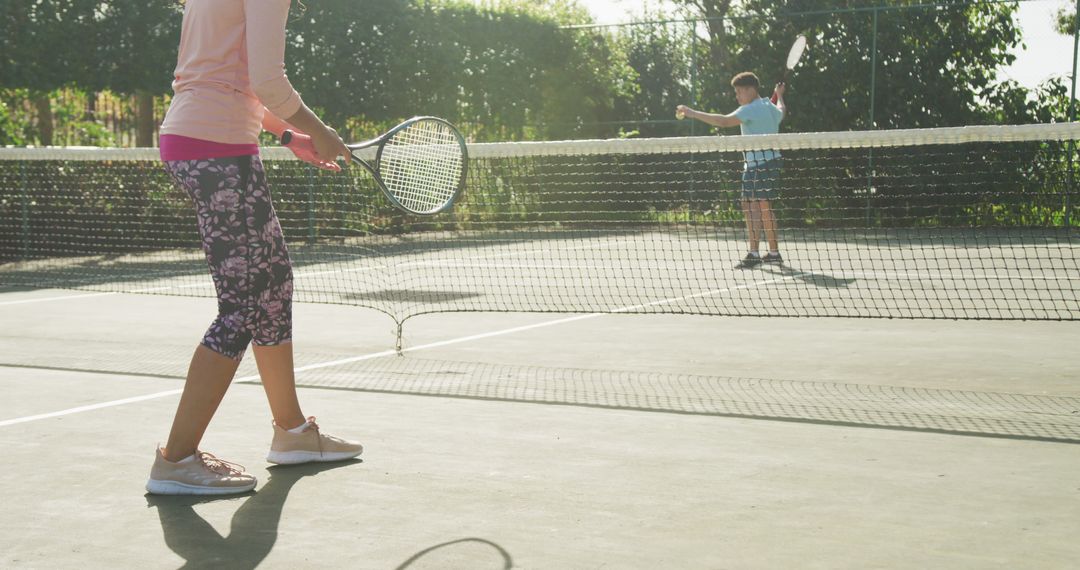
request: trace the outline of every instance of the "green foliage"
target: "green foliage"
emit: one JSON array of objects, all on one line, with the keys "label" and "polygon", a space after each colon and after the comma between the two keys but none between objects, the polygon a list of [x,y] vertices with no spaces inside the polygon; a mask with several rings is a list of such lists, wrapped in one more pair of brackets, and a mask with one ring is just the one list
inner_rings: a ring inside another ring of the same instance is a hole
[{"label": "green foliage", "polygon": [[31,116],[24,104],[29,98],[29,92],[25,89],[0,89],[0,146],[9,145],[22,146],[30,144],[33,139]]},{"label": "green foliage", "polygon": [[98,71],[96,67],[97,24],[99,17],[96,9],[100,3],[96,0],[4,0],[0,5],[0,36],[5,46],[0,52],[0,75],[3,79],[2,87],[18,87],[40,92],[47,92],[63,86],[92,84],[98,80]]},{"label": "green foliage", "polygon": [[1055,14],[1055,27],[1060,34],[1073,36],[1077,33],[1078,19],[1075,6],[1070,9],[1063,7]]},{"label": "green foliage", "polygon": [[68,132],[66,139],[77,141],[78,145],[93,146],[113,146],[115,142],[113,135],[104,125],[94,120],[88,119],[85,115],[85,109],[80,98],[67,98],[61,100],[58,104],[54,104],[52,108],[55,122],[59,125],[63,125],[64,129]]},{"label": "green foliage", "polygon": [[993,124],[1012,124],[1062,122],[1069,121],[1069,88],[1063,77],[1055,77],[1044,82],[1034,89],[1029,90],[1011,81],[1004,82],[998,88],[988,92],[987,109]]},{"label": "green foliage", "polygon": [[158,95],[169,93],[180,35],[181,15],[180,4],[175,0],[103,0],[98,2],[97,38],[95,59],[99,70],[98,84],[82,84],[81,86],[96,89],[107,89],[117,93],[132,94],[139,90]]},{"label": "green foliage", "polygon": [[515,139],[557,133],[561,126],[610,119],[614,98],[628,85],[627,69],[608,37],[597,34],[567,34],[558,27],[583,16],[580,11],[565,3],[509,3],[481,8],[471,3],[447,1],[321,0],[290,21],[289,75],[299,91],[333,123],[340,125],[361,116],[366,124],[384,126],[420,112],[446,117],[463,124],[475,139]]},{"label": "green foliage", "polygon": [[[691,87],[692,37],[685,26],[659,25],[654,27],[634,26],[628,28],[619,36],[620,47],[626,54],[628,63],[637,77],[636,88],[616,103],[616,115],[622,118],[632,117],[651,121],[670,120],[677,105],[691,103]],[[652,123],[641,125],[640,136],[670,136],[680,133],[673,123]]]},{"label": "green foliage", "polygon": [[[197,249],[198,235],[192,222],[190,200],[178,190],[160,165],[151,161],[137,162],[51,161],[0,161],[0,262],[21,258],[77,255],[114,257],[121,254],[177,247]],[[108,258],[85,263],[108,263]]]},{"label": "green foliage", "polygon": [[[169,88],[179,36],[180,20],[179,4],[173,0],[5,0],[0,6],[0,37],[4,38],[4,48],[0,53],[0,87],[6,95],[25,92],[27,97],[48,97],[61,89],[75,89],[92,92],[102,90],[130,94],[142,89],[153,94],[165,94]],[[83,120],[81,110],[59,108],[51,110],[52,120],[77,133],[80,144],[106,144],[112,140],[103,125]],[[16,117],[12,105],[0,123],[0,140],[9,141],[18,140],[25,144],[49,138],[40,134],[48,130],[32,123],[29,116]]]},{"label": "green foliage", "polygon": [[110,89],[124,94],[143,89],[159,94],[167,92],[179,37],[180,19],[179,4],[173,0],[5,0],[0,6],[0,37],[4,38],[5,47],[0,54],[0,76],[4,87],[24,88],[43,93],[70,86],[93,90]]},{"label": "green foliage", "polygon": [[[736,105],[728,81],[736,71],[756,70],[768,90],[781,76],[787,50],[796,33],[806,33],[811,44],[789,87],[787,131],[819,131],[1059,120],[1061,83],[1030,91],[996,77],[1021,39],[1012,3],[951,2],[928,8],[921,0],[830,2],[815,0],[679,0],[682,9],[650,17],[706,16],[713,19],[696,25],[656,24],[603,29],[568,29],[563,26],[589,21],[588,13],[573,0],[508,0],[479,3],[467,0],[319,0],[295,5],[289,23],[287,57],[288,75],[310,105],[350,138],[367,137],[415,114],[435,114],[456,121],[474,141],[690,134],[690,122],[672,122],[674,106],[692,102],[709,111],[728,112]],[[29,112],[11,97],[48,93],[67,87],[92,92],[168,94],[182,13],[176,0],[6,0],[0,4],[0,87],[8,101],[0,116],[0,141],[12,144],[35,140]],[[107,133],[90,123],[76,125],[87,145],[107,142]],[[75,111],[54,109],[57,124],[82,120]],[[875,53],[873,4],[879,4]],[[1071,11],[1061,22],[1076,23]]]},{"label": "green foliage", "polygon": [[636,75],[634,69],[630,67],[623,53],[619,51],[613,38],[606,34],[592,31],[567,35],[563,32],[548,45],[547,63],[539,85],[542,104],[537,115],[540,129],[538,133],[541,137],[554,139],[571,138],[604,138],[614,136],[616,131],[611,124],[617,117],[616,101],[625,98],[636,90]]},{"label": "green foliage", "polygon": [[[714,14],[727,4],[725,26],[710,25],[710,38],[699,54],[703,107],[728,113],[735,104],[728,81],[737,71],[754,70],[762,80],[765,96],[782,76],[788,48],[797,33],[807,34],[809,46],[789,85],[787,101],[791,110],[784,129],[796,131],[824,131],[876,128],[910,128],[991,123],[1002,109],[987,106],[988,100],[1001,100],[1008,85],[997,82],[998,71],[1013,61],[1012,51],[1022,40],[1013,4],[960,2],[929,8],[918,2],[904,1],[917,7],[899,9],[899,3],[890,3],[877,12],[877,36],[874,42],[874,13],[871,1],[846,4],[841,8],[814,0],[748,0],[734,6],[718,0],[684,0],[687,5],[711,5]],[[870,124],[870,107],[874,107],[874,124]],[[871,88],[871,69],[876,76]]]}]

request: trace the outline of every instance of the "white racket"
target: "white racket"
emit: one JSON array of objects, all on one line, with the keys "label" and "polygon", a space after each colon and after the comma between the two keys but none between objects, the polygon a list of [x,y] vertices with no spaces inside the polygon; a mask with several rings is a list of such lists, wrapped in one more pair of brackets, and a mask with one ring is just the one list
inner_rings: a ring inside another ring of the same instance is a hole
[{"label": "white racket", "polygon": [[[807,45],[807,41],[805,35],[799,34],[790,48],[786,62],[786,67],[781,84],[786,84],[790,76],[802,57]],[[774,92],[771,99],[774,104],[778,101],[778,95]]]}]

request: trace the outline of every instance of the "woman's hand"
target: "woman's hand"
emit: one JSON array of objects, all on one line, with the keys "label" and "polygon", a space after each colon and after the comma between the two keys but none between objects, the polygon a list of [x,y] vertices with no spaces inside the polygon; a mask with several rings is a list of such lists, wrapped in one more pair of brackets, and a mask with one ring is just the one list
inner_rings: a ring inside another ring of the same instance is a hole
[{"label": "woman's hand", "polygon": [[341,168],[339,164],[333,160],[321,159],[311,136],[296,132],[291,132],[291,139],[286,147],[290,149],[297,158],[322,169],[336,172],[340,172]]},{"label": "woman's hand", "polygon": [[[284,122],[310,137],[310,148],[305,148],[305,152],[310,151],[317,162],[308,161],[322,168],[334,169],[324,165],[328,163],[336,163],[338,156],[343,157],[346,164],[351,163],[351,153],[335,130],[327,126],[305,105],[301,104],[300,108],[291,117],[287,118]],[[308,159],[298,154],[304,161]]]},{"label": "woman's hand", "polygon": [[351,160],[351,153],[335,130],[329,127],[326,127],[311,137],[317,158],[324,161],[335,161],[340,156],[344,158],[347,165]]}]

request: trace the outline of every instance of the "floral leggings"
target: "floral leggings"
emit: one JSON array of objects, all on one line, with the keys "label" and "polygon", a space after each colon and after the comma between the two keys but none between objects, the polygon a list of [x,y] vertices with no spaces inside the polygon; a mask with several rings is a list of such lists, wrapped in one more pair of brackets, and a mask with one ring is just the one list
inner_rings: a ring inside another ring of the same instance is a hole
[{"label": "floral leggings", "polygon": [[250,342],[263,346],[277,345],[291,341],[293,280],[291,264],[278,219],[272,204],[262,163],[257,155],[235,157],[170,161],[165,162],[166,169],[180,187],[187,191],[194,203],[202,242],[218,298],[218,314],[203,338],[202,345],[231,359],[240,360]]}]

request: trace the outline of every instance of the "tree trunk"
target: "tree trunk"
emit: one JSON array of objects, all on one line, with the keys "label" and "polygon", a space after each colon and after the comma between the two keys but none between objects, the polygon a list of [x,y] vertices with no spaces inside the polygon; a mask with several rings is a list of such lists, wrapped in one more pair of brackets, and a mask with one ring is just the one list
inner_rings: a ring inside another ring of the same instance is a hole
[{"label": "tree trunk", "polygon": [[50,97],[48,93],[41,93],[33,96],[33,101],[37,115],[40,144],[44,146],[50,146],[53,144],[54,132],[54,125]]},{"label": "tree trunk", "polygon": [[730,10],[731,0],[709,3],[705,15],[708,19],[707,24],[710,38],[709,47],[712,64],[719,70],[729,70],[731,65],[729,56],[730,50],[727,31],[725,27],[727,16]]},{"label": "tree trunk", "polygon": [[141,147],[150,147],[154,146],[154,142],[153,138],[155,125],[154,110],[154,99],[152,94],[144,90],[138,90],[136,93],[137,105],[137,123],[136,146]]},{"label": "tree trunk", "polygon": [[715,98],[726,88],[728,76],[732,74],[732,64],[730,60],[730,42],[726,28],[727,18],[731,10],[732,0],[684,0],[685,3],[691,6],[698,12],[699,16],[706,19],[706,28],[708,32],[708,39],[707,44],[709,55],[709,62],[699,62],[699,66],[712,72],[698,75],[704,78],[704,82],[702,86],[707,93],[703,96],[699,94],[699,102],[715,102]]},{"label": "tree trunk", "polygon": [[96,115],[97,99],[98,93],[95,91],[89,91],[87,94],[87,101],[83,121],[92,122],[96,120]]}]

